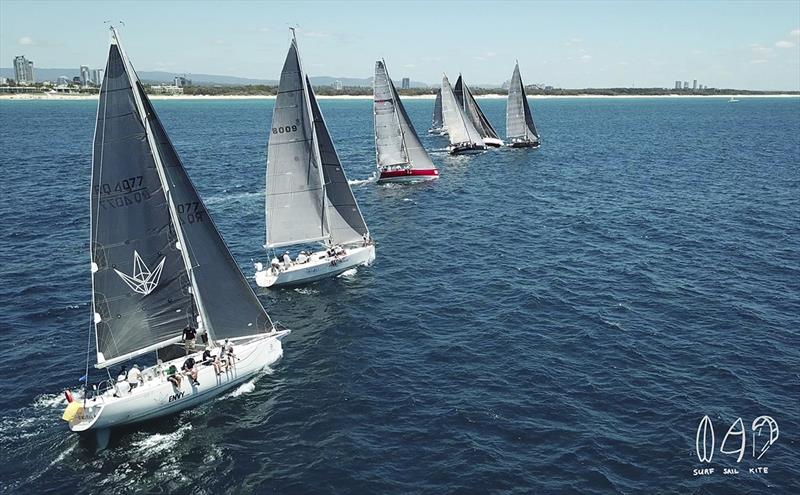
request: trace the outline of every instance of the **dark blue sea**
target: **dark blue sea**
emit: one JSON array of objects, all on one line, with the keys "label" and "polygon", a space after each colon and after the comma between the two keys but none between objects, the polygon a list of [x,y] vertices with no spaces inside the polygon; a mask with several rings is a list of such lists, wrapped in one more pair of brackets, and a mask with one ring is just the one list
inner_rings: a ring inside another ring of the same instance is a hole
[{"label": "dark blue sea", "polygon": [[[474,157],[449,157],[444,138],[428,135],[433,100],[408,100],[405,106],[442,173],[436,182],[408,187],[371,183],[375,157],[370,100],[321,100],[322,108],[368,225],[378,243],[376,263],[354,274],[296,289],[259,291],[270,316],[294,330],[284,342],[285,358],[259,378],[202,407],[113,433],[110,449],[97,453],[61,422],[63,388],[76,386],[83,371],[90,317],[88,226],[91,147],[96,110],[95,101],[0,101],[0,398],[0,491],[4,493],[367,494],[400,493],[800,493],[800,99],[581,99],[531,100],[544,145],[538,150],[497,149]],[[219,228],[249,278],[253,273],[251,259],[264,259],[264,165],[273,100],[158,101],[154,104]],[[704,415],[716,434],[710,463],[698,459],[696,432]],[[481,99],[485,113],[503,136],[505,100]],[[780,430],[778,439],[761,455],[770,428],[753,430],[754,420],[769,415]]]}]

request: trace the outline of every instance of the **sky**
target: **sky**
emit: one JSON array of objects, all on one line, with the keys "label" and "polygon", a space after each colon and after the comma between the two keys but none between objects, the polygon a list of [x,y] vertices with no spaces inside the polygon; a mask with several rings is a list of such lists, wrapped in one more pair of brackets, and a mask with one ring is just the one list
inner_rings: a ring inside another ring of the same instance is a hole
[{"label": "sky", "polygon": [[453,79],[460,71],[469,85],[499,84],[509,78],[518,59],[525,84],[542,83],[565,88],[614,87],[673,87],[676,80],[697,81],[710,87],[765,90],[800,90],[800,1],[657,1],[375,2],[331,1],[327,2],[201,1],[34,1],[0,0],[0,67],[11,67],[15,55],[24,55],[40,68],[104,67],[109,38],[105,20],[124,21],[120,36],[136,70],[215,74],[277,80],[289,45],[289,25],[299,26],[298,41],[305,68],[312,76],[367,77],[373,75],[375,59],[384,58],[394,80],[404,77],[431,84],[440,82],[443,71]]}]

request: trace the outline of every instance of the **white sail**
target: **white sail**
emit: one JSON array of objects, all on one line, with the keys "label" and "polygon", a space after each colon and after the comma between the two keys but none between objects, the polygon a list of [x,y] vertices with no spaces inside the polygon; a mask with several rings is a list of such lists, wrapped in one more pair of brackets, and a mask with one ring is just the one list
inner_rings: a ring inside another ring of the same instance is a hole
[{"label": "white sail", "polygon": [[463,143],[471,143],[475,145],[484,146],[483,140],[471,121],[466,117],[455,96],[446,75],[444,75],[442,83],[442,109],[444,124],[448,131],[449,138],[452,145]]},{"label": "white sail", "polygon": [[[420,141],[394,85],[390,78],[384,61],[377,61],[375,70],[374,105],[377,160],[379,168],[397,165],[403,165],[413,169],[432,170],[436,168]],[[401,156],[403,160],[396,160],[394,156]]]}]

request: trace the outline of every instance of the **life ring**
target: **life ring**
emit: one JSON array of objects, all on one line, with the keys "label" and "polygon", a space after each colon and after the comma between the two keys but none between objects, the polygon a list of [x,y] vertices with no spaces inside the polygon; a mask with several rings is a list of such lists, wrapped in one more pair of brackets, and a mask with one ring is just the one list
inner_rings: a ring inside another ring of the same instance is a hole
[{"label": "life ring", "polygon": [[69,389],[65,389],[65,397],[68,403],[72,403],[74,399],[72,394]]}]

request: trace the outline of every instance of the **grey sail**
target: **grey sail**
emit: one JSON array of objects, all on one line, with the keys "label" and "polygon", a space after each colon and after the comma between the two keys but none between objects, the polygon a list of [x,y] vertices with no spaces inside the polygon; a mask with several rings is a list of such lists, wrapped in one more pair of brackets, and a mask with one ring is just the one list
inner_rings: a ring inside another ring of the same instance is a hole
[{"label": "grey sail", "polygon": [[268,332],[272,326],[270,319],[248,283],[220,234],[196,190],[148,98],[137,81],[141,99],[144,105],[169,188],[172,202],[175,206],[191,268],[190,272],[196,294],[202,301],[204,327],[214,339],[234,338]]},{"label": "grey sail", "polygon": [[100,93],[93,153],[91,204],[91,252],[93,275],[93,301],[98,365],[155,346],[164,345],[179,336],[186,325],[195,321],[196,315],[188,277],[171,220],[167,200],[148,141],[144,123],[140,116],[126,65],[118,46],[112,43]]},{"label": "grey sail", "polygon": [[452,89],[446,76],[444,76],[442,83],[442,109],[445,127],[447,128],[451,144],[466,143],[471,143],[479,145],[484,145],[483,139],[475,128],[471,121],[467,118],[464,112],[458,103]]},{"label": "grey sail", "polygon": [[[401,165],[416,169],[432,170],[436,168],[422,145],[414,128],[407,114],[397,91],[390,77],[383,61],[376,61],[374,104],[377,157],[379,167]],[[384,155],[382,147],[396,146],[389,151],[397,149],[402,153],[404,161],[400,162],[388,162],[381,160]],[[396,136],[400,142],[396,145],[394,140]],[[381,136],[388,136],[392,139],[386,139]]]},{"label": "grey sail", "polygon": [[535,126],[520,75],[518,63],[516,64],[509,87],[507,106],[506,125],[506,133],[509,141],[524,141],[535,143],[539,142],[539,136]]},{"label": "grey sail", "polygon": [[493,138],[498,139],[497,133],[482,111],[467,85],[463,82],[463,78],[460,74],[453,90],[457,100],[471,121],[483,138]]},{"label": "grey sail", "polygon": [[405,145],[411,164],[411,169],[418,169],[431,170],[436,168],[429,156],[427,152],[422,145],[407,113],[396,89],[391,79],[389,80],[398,114],[398,118],[403,135]]},{"label": "grey sail", "polygon": [[378,167],[382,168],[407,165],[410,161],[404,142],[402,130],[400,125],[390,80],[383,61],[377,61],[375,66],[374,95],[373,101],[376,150],[376,159]]},{"label": "grey sail", "polygon": [[306,88],[298,54],[296,42],[292,41],[281,75],[272,121],[268,146],[266,203],[267,247],[275,247],[327,239],[328,233],[323,220],[324,190],[314,143],[312,119],[307,101]]},{"label": "grey sail", "polygon": [[436,94],[432,123],[432,129],[439,129],[443,128],[442,103],[442,97],[441,88],[438,88]]},{"label": "grey sail", "polygon": [[319,153],[321,159],[323,175],[325,185],[326,203],[325,212],[330,235],[330,244],[344,244],[362,241],[362,236],[368,236],[369,232],[349,185],[316,99],[310,80],[306,76],[306,87],[312,114]]}]

